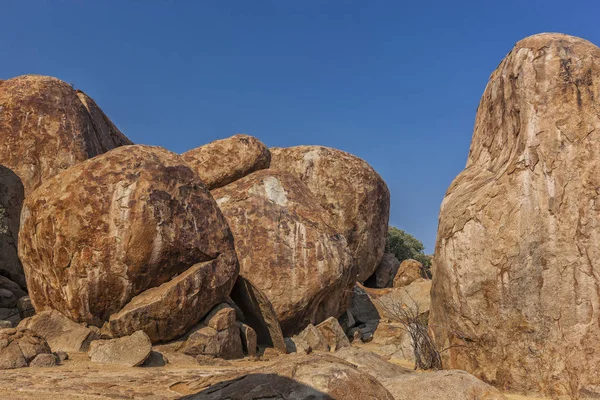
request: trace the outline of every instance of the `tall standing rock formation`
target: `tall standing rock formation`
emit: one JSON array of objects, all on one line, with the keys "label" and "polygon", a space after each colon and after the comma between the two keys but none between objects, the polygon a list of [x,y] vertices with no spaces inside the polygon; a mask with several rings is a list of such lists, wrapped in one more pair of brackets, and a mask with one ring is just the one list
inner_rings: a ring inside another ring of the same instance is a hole
[{"label": "tall standing rock formation", "polygon": [[30,295],[37,311],[55,309],[77,321],[99,326],[110,319],[109,328],[115,336],[125,336],[142,329],[154,342],[169,340],[181,336],[217,304],[226,300],[236,280],[239,268],[231,232],[216,203],[200,179],[178,155],[157,147],[143,146],[128,146],[116,149],[72,167],[47,181],[26,198],[23,207],[19,240],[19,254],[25,268]]},{"label": "tall standing rock formation", "polygon": [[466,169],[452,183],[441,206],[434,265],[430,326],[440,348],[449,348],[444,354],[445,367],[465,369],[489,382],[508,389],[541,391],[551,395],[580,392],[597,393],[600,382],[600,203],[600,49],[585,40],[560,34],[539,34],[520,41],[491,76],[480,103]]},{"label": "tall standing rock formation", "polygon": [[5,222],[0,229],[0,275],[5,275],[25,289],[25,276],[16,252],[20,210],[24,196],[30,193],[47,179],[75,164],[119,146],[132,143],[112,123],[91,98],[81,91],[77,91],[68,84],[55,78],[33,75],[25,75],[0,82],[0,164],[8,169],[0,174],[0,219],[4,218]]},{"label": "tall standing rock formation", "polygon": [[374,273],[384,253],[389,218],[390,196],[387,186],[377,172],[362,159],[340,150],[319,146],[298,146],[287,148],[271,148],[271,169],[285,171],[302,180],[317,199],[322,207],[330,213],[339,232],[346,237],[357,267],[357,280],[363,282]]}]

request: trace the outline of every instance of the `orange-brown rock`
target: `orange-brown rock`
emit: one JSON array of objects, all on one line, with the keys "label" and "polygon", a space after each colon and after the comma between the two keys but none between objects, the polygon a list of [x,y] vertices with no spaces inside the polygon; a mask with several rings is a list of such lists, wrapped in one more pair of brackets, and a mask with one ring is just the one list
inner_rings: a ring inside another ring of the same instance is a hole
[{"label": "orange-brown rock", "polygon": [[600,395],[600,324],[600,225],[598,196],[600,181],[600,49],[586,40],[560,34],[538,34],[520,41],[492,74],[479,105],[467,166],[451,185],[442,203],[433,267],[432,308],[429,323],[439,347],[449,349],[443,354],[446,367],[464,369],[500,387],[513,390],[540,391],[557,398],[567,391],[571,398]]},{"label": "orange-brown rock", "polygon": [[[129,146],[116,149],[79,164],[48,180],[27,198],[23,206],[19,247],[19,253],[25,269],[30,296],[37,311],[55,309],[76,321],[101,326],[111,315],[127,309],[143,316],[148,325],[138,327],[151,334],[154,341],[165,340],[195,323],[215,305],[226,300],[237,276],[238,266],[231,233],[216,203],[199,178],[178,155],[157,147],[141,146]],[[203,263],[210,264],[210,268],[192,267]],[[118,331],[119,335],[130,333],[125,329]],[[142,305],[139,297],[148,301]],[[119,325],[131,328],[134,324]]]},{"label": "orange-brown rock", "polygon": [[10,168],[21,178],[26,196],[48,178],[73,165],[119,146],[132,143],[112,123],[91,98],[66,83],[55,78],[35,75],[26,75],[0,82],[0,158],[4,166]]},{"label": "orange-brown rock", "polygon": [[209,190],[215,189],[226,185],[255,171],[268,168],[270,164],[271,156],[267,147],[257,139],[248,135],[238,134],[228,138],[214,141],[181,154],[183,158],[189,165],[201,178]]},{"label": "orange-brown rock", "polygon": [[288,173],[270,170],[262,170],[212,192],[231,228],[235,239],[235,246],[240,263],[240,275],[249,280],[264,292],[273,305],[285,337],[302,330],[308,323],[318,323],[331,316],[340,316],[347,307],[355,275],[355,269],[344,237],[334,229],[329,215],[320,205],[302,182]]},{"label": "orange-brown rock", "polygon": [[357,266],[358,281],[363,282],[374,273],[384,252],[387,235],[390,203],[390,195],[386,184],[376,171],[363,160],[343,151],[319,146],[299,146],[288,148],[271,148],[271,169],[288,172],[304,182],[317,199],[320,205],[329,212],[339,233],[345,236]]},{"label": "orange-brown rock", "polygon": [[422,278],[423,265],[419,261],[411,259],[407,259],[402,261],[393,280],[393,287],[403,287],[409,285],[418,279]]}]

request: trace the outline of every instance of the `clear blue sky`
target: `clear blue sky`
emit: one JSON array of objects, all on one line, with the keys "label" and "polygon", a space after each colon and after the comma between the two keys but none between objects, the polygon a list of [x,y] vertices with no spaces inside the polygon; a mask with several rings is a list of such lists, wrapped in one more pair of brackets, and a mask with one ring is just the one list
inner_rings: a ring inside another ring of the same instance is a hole
[{"label": "clear blue sky", "polygon": [[55,76],[89,93],[124,133],[136,143],[161,145],[177,153],[238,132],[253,134],[269,146],[320,144],[346,150],[368,161],[385,178],[392,195],[391,224],[407,230],[425,243],[428,252],[433,251],[440,203],[451,180],[465,167],[476,109],[489,75],[518,39],[545,31],[569,33],[600,44],[600,1],[517,0],[493,1],[329,1],[325,0],[155,1],[34,1],[22,0],[2,3],[0,29],[0,79],[31,73]]}]

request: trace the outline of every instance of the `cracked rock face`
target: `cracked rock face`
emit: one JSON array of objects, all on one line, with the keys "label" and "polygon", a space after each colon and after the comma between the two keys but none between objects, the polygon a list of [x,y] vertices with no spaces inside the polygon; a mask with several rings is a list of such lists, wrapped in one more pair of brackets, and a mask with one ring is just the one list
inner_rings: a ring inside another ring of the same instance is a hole
[{"label": "cracked rock face", "polygon": [[452,183],[441,206],[437,242],[435,251],[430,325],[440,348],[450,348],[444,355],[445,367],[464,369],[498,386],[509,389],[542,391],[554,396],[569,389],[597,393],[600,382],[599,365],[600,317],[600,218],[600,162],[600,49],[586,40],[559,34],[539,34],[520,41],[492,74],[479,105],[467,167]]},{"label": "cracked rock face", "polygon": [[299,331],[309,323],[318,323],[333,315],[337,317],[347,308],[356,272],[345,238],[334,229],[329,214],[324,210],[302,182],[288,173],[270,170],[260,170],[231,184],[212,192],[231,228],[235,239],[235,246],[240,263],[240,275],[251,282],[263,292],[272,304],[279,320],[284,335],[289,336]]},{"label": "cracked rock face", "polygon": [[388,226],[390,203],[390,195],[386,184],[376,171],[362,159],[340,150],[319,146],[297,146],[288,148],[271,148],[271,169],[287,172],[299,179],[308,187],[319,203],[331,216],[336,229],[345,236],[357,266],[357,280],[362,283],[374,273],[384,253]]},{"label": "cracked rock face", "polygon": [[111,315],[121,311],[116,319],[111,319],[111,326],[118,335],[126,335],[138,330],[146,330],[153,341],[168,340],[192,326],[217,304],[226,300],[238,274],[238,266],[231,233],[216,203],[199,178],[178,155],[157,147],[143,146],[129,146],[116,149],[79,164],[47,181],[26,199],[23,208],[19,241],[19,254],[25,269],[30,296],[37,311],[54,309],[77,321],[100,327]]}]

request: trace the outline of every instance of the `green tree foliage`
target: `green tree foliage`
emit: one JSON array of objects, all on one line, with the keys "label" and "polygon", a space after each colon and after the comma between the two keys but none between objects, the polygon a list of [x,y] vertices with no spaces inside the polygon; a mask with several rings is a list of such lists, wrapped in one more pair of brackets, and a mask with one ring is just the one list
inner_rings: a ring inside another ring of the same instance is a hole
[{"label": "green tree foliage", "polygon": [[402,230],[392,226],[389,226],[386,247],[386,251],[394,254],[399,261],[401,261],[408,259],[414,259],[420,262],[424,266],[427,271],[426,273],[429,275],[428,271],[431,265],[431,256],[426,255],[424,252],[424,246],[422,242],[410,234]]}]

